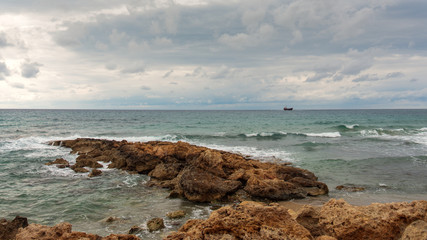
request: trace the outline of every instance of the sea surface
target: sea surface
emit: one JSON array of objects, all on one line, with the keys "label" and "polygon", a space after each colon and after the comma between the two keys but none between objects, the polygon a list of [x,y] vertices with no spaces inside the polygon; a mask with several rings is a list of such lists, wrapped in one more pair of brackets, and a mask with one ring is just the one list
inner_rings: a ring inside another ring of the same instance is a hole
[{"label": "sea surface", "polygon": [[[135,141],[183,141],[202,146],[239,153],[264,161],[277,162],[291,162],[295,166],[310,170],[329,186],[330,196],[300,200],[306,203],[324,202],[329,198],[343,198],[353,204],[361,205],[380,202],[427,200],[427,110],[305,110],[283,111],[137,111],[105,110],[0,110],[0,218],[13,219],[17,214],[26,217],[33,223],[52,225],[65,221],[73,224],[73,230],[90,232],[105,236],[111,233],[126,233],[134,225],[144,228],[146,221],[157,216],[165,218],[166,229],[152,233],[145,230],[138,235],[144,239],[159,239],[176,229],[189,218],[204,218],[221,205],[196,204],[180,199],[168,199],[168,190],[145,187],[149,177],[142,175],[132,175],[119,170],[105,168],[102,176],[91,178],[84,174],[43,164],[61,157],[75,163],[76,155],[70,154],[70,149],[48,145],[48,141],[71,139],[83,137]],[[335,186],[344,184],[365,187],[365,191],[352,193],[335,190]],[[182,220],[168,220],[165,213],[183,209],[188,215]],[[105,223],[107,217],[119,217],[120,221]]]}]

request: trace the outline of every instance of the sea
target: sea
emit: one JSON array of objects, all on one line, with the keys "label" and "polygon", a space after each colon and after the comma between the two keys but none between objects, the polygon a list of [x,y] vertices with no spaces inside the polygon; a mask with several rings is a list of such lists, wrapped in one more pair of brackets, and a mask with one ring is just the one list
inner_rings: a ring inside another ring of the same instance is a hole
[{"label": "sea", "polygon": [[[201,146],[233,152],[268,162],[290,162],[295,166],[312,171],[323,182],[328,185],[330,192],[328,196],[316,197],[292,201],[304,203],[320,204],[331,198],[342,198],[352,204],[365,205],[375,202],[382,203],[400,201],[427,200],[427,110],[343,110],[245,111],[177,111],[143,110],[15,110],[0,110],[0,218],[12,219],[18,215],[28,218],[29,222],[47,225],[54,225],[61,222],[71,222],[74,231],[82,231],[106,236],[112,233],[127,233],[132,226],[140,226],[143,230],[137,235],[144,239],[159,239],[176,230],[188,219],[204,219],[223,204],[197,204],[181,199],[168,199],[168,190],[147,187],[148,176],[128,173],[120,170],[103,168],[103,175],[89,179],[87,174],[45,165],[47,161],[63,158],[73,163],[77,156],[70,153],[70,149],[49,145],[49,141],[82,138],[82,137],[143,142],[156,140],[176,142],[182,141]],[[150,233],[146,228],[146,221],[156,217],[164,218],[166,229]],[[347,192],[334,189],[339,185],[355,186],[366,188],[361,192]],[[166,213],[184,209],[186,217],[178,220],[168,219]],[[108,217],[115,217],[117,221],[107,222]]]}]

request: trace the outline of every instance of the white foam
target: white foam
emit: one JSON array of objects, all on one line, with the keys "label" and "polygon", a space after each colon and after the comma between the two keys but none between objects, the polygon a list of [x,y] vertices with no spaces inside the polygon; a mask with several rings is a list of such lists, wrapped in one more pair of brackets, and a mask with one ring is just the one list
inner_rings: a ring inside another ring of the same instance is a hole
[{"label": "white foam", "polygon": [[280,161],[281,160],[285,162],[296,162],[294,161],[296,160],[291,157],[291,153],[282,150],[272,149],[259,149],[254,147],[244,146],[227,146],[211,144],[192,143],[190,144],[194,144],[214,149],[226,151],[243,155],[244,156],[249,156],[256,159],[265,160],[270,160],[274,159],[275,161],[279,160]]},{"label": "white foam", "polygon": [[346,125],[344,126],[348,129],[354,129],[354,128],[359,126],[359,124],[354,124],[350,125]]},{"label": "white foam", "polygon": [[341,137],[341,134],[338,132],[326,132],[322,133],[307,133],[304,135],[311,137],[321,137],[332,138],[336,138]]},{"label": "white foam", "polygon": [[378,131],[374,129],[375,130],[364,130],[360,131],[360,134],[363,136],[379,136],[379,135]]}]

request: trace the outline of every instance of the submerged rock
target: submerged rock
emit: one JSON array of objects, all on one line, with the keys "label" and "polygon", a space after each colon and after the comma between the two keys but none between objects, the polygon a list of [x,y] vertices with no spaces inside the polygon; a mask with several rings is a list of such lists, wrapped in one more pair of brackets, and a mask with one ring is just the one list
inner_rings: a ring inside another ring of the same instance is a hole
[{"label": "submerged rock", "polygon": [[348,239],[371,239],[375,240],[396,239],[426,239],[427,226],[426,222],[427,216],[427,201],[415,201],[411,203],[401,202],[403,203],[372,204],[368,206],[353,206],[342,200],[331,199],[321,207],[315,207],[307,205],[300,208],[296,214],[289,214],[289,209],[274,203],[268,205],[262,203],[246,201],[238,205],[226,206],[214,211],[207,220],[199,220],[193,219],[189,220],[176,232],[171,233],[166,239],[171,240],[196,239],[315,239],[319,240]]},{"label": "submerged rock", "polygon": [[92,170],[88,176],[91,177],[99,176],[102,175],[102,171],[97,169],[92,169]]},{"label": "submerged rock", "polygon": [[185,213],[183,210],[177,210],[179,211],[170,212],[166,214],[167,217],[171,219],[181,218],[185,217],[186,214]]},{"label": "submerged rock", "polygon": [[106,140],[81,138],[81,139],[51,142],[53,145],[71,148],[73,153],[78,153],[76,164],[71,167],[75,170],[85,167],[97,168],[101,164],[97,161],[111,162],[108,167],[121,169],[133,173],[148,174],[151,178],[148,185],[169,188],[171,192],[170,197],[182,197],[195,202],[229,201],[250,199],[257,200],[285,200],[327,194],[329,189],[325,184],[317,181],[317,177],[312,173],[306,170],[289,166],[285,164],[278,164],[262,162],[244,157],[240,155],[193,145],[182,142],[173,143],[156,141],[143,143],[138,142],[132,143],[124,140],[119,142]]},{"label": "submerged rock", "polygon": [[50,162],[45,163],[45,165],[51,165],[56,164],[56,165],[69,167],[70,165],[68,161],[62,158],[59,158],[55,160]]},{"label": "submerged rock", "polygon": [[335,188],[338,190],[350,192],[359,192],[367,190],[363,187],[354,186],[344,185],[340,185]]},{"label": "submerged rock", "polygon": [[13,220],[9,221],[5,219],[0,219],[0,239],[4,239],[6,240],[11,239],[15,239],[15,235],[18,233],[18,229],[27,227],[28,223],[27,218],[18,216],[16,216]]}]

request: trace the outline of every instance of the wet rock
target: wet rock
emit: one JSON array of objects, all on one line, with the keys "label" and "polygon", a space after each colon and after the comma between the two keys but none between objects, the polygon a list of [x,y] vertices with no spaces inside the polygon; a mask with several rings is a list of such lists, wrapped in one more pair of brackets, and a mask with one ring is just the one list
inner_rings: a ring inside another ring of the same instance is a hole
[{"label": "wet rock", "polygon": [[207,220],[189,220],[177,231],[165,238],[170,240],[181,239],[302,239],[312,239],[310,232],[293,219],[289,214],[286,208],[281,207],[277,204],[272,204],[268,205],[260,203],[247,201],[237,205],[223,207],[213,212]]},{"label": "wet rock", "polygon": [[66,160],[62,158],[59,158],[55,160],[50,162],[45,163],[45,165],[51,165],[55,164],[59,165],[70,166],[69,162]]},{"label": "wet rock", "polygon": [[164,222],[162,218],[154,218],[152,219],[147,222],[147,228],[148,228],[150,232],[160,230],[160,229],[165,228]]},{"label": "wet rock", "polygon": [[117,234],[112,234],[106,237],[102,237],[94,234],[89,234],[82,232],[78,232],[72,231],[72,226],[68,223],[61,223],[52,227],[36,224],[30,224],[28,227],[19,229],[18,233],[16,236],[16,240],[31,240],[35,239],[40,240],[83,240],[81,239],[90,240],[139,240],[141,239],[133,235]]},{"label": "wet rock", "polygon": [[340,185],[336,187],[337,190],[351,192],[358,192],[365,191],[365,188],[364,187],[352,186],[344,185]]},{"label": "wet rock", "polygon": [[317,177],[312,173],[306,170],[289,166],[285,164],[266,163],[246,158],[241,155],[197,146],[182,142],[173,143],[157,141],[141,143],[140,142],[114,141],[95,139],[75,139],[77,140],[56,141],[51,144],[71,148],[72,152],[80,154],[76,160],[76,164],[71,167],[75,170],[85,167],[95,168],[100,167],[98,161],[110,162],[108,168],[116,168],[132,172],[137,172],[141,174],[148,174],[151,178],[147,185],[171,189],[170,197],[181,197],[198,202],[206,202],[223,201],[228,202],[240,199],[285,200],[295,198],[302,198],[308,195],[315,196],[329,193],[326,184],[317,181]]},{"label": "wet rock", "polygon": [[102,175],[102,171],[97,169],[92,169],[92,170],[88,176],[91,177],[99,176]]},{"label": "wet rock", "polygon": [[346,239],[350,240],[363,239],[397,239],[408,225],[417,220],[427,220],[427,201],[415,201],[411,203],[404,202],[381,204],[375,203],[368,206],[353,206],[342,200],[332,199],[324,204],[320,211],[319,220],[319,224],[324,233],[338,239]]},{"label": "wet rock", "polygon": [[401,238],[401,240],[410,240],[427,239],[427,222],[426,222],[422,220],[419,220],[412,223],[408,226],[406,228]]},{"label": "wet rock", "polygon": [[134,235],[138,233],[143,231],[144,230],[140,227],[135,225],[136,226],[132,226],[130,230],[129,229],[128,234],[130,234]]},{"label": "wet rock", "polygon": [[185,213],[183,210],[177,210],[179,211],[170,212],[166,214],[167,217],[171,219],[181,218],[185,217],[186,214]]},{"label": "wet rock", "polygon": [[89,172],[89,170],[85,168],[81,167],[75,167],[75,165],[74,165],[70,167],[72,168],[71,169],[75,171],[73,172],[80,173],[85,173]]},{"label": "wet rock", "polygon": [[0,219],[0,239],[4,239],[6,240],[11,239],[15,239],[15,235],[18,233],[18,229],[27,227],[28,223],[27,218],[16,216],[13,220],[9,221],[5,219]]}]

